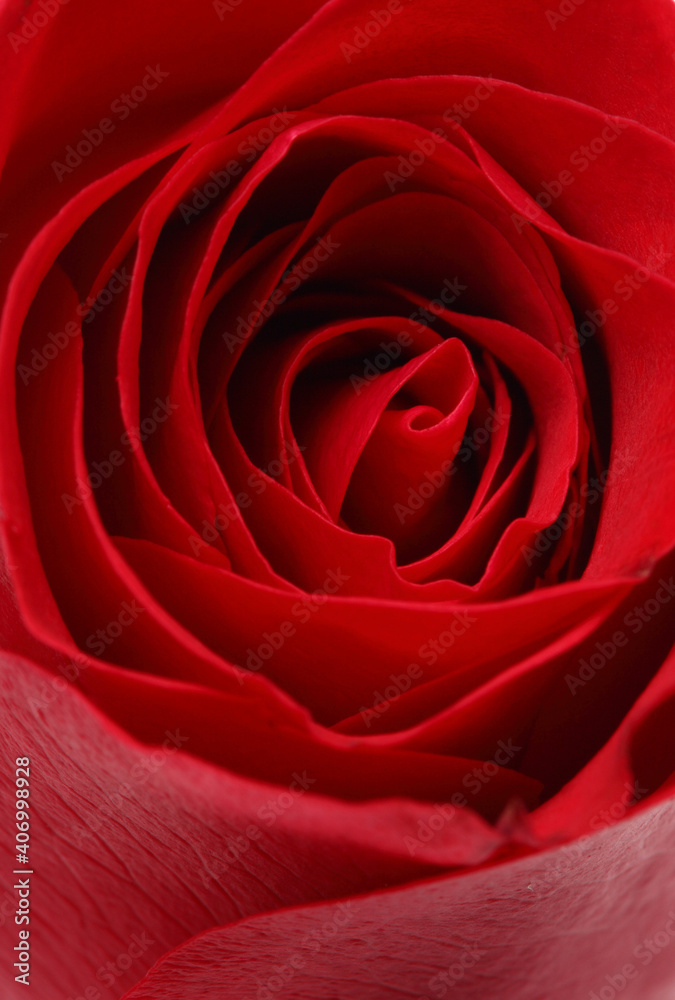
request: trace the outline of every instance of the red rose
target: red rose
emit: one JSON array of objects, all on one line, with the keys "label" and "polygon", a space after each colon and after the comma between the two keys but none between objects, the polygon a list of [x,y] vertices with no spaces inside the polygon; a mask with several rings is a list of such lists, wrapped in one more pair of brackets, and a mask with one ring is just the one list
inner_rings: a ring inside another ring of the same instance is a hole
[{"label": "red rose", "polygon": [[673,429],[673,12],[671,3],[441,4],[426,0],[304,2],[278,6],[258,0],[173,5],[7,1],[2,11],[5,165],[0,186],[4,304],[0,329],[3,697],[4,886],[0,906],[9,996],[115,998],[458,997],[486,1000],[662,999],[675,976],[673,744],[675,666],[672,656],[674,434]]}]

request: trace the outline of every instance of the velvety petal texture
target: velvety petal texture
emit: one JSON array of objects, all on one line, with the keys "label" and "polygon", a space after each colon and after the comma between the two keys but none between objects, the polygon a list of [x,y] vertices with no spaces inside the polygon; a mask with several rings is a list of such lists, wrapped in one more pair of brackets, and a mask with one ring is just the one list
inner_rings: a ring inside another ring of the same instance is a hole
[{"label": "velvety petal texture", "polygon": [[[675,876],[667,849],[673,833],[675,486],[675,189],[675,8],[670,0],[560,2],[300,0],[221,0],[199,3],[7,0],[0,12],[3,115],[0,131],[0,699],[4,871],[31,867],[31,921],[21,922],[20,884],[2,895],[3,996],[89,1000],[460,997],[470,1000],[669,1000],[675,987]],[[29,948],[27,980],[6,958]]]}]

